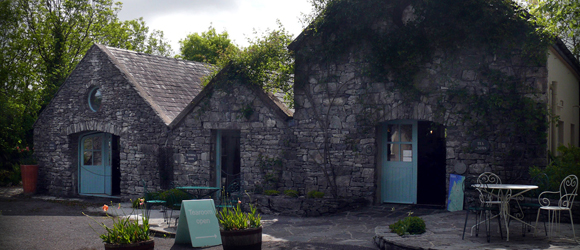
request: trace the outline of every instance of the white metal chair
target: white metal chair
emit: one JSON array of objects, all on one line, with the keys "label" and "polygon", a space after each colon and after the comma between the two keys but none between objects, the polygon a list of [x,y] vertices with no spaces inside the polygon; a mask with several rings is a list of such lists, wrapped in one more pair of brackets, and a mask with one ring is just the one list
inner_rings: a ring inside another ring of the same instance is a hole
[{"label": "white metal chair", "polygon": [[[491,220],[493,216],[492,211],[493,211],[492,206],[498,206],[496,211],[500,211],[501,202],[497,195],[501,190],[492,189],[487,187],[487,185],[492,184],[502,184],[500,177],[493,173],[489,172],[484,172],[478,176],[477,180],[478,184],[486,186],[486,192],[482,192],[480,189],[480,201],[482,205],[489,208],[484,212],[486,224],[487,237],[487,241],[490,242]],[[501,238],[503,239],[503,234],[501,228],[501,219],[499,219],[499,215],[497,213],[499,230]]]},{"label": "white metal chair", "polygon": [[[561,182],[560,186],[559,191],[544,191],[539,195],[538,200],[541,206],[538,210],[536,222],[534,235],[537,230],[537,226],[541,210],[546,210],[548,213],[548,220],[549,224],[548,228],[549,232],[549,237],[552,237],[554,230],[554,224],[558,224],[559,227],[561,216],[560,217],[561,211],[568,211],[570,216],[570,220],[572,227],[574,239],[575,239],[575,234],[573,221],[572,216],[572,207],[574,200],[577,195],[578,187],[578,180],[577,176],[573,175],[569,175]],[[559,196],[557,204],[551,204],[549,197],[549,195],[555,195]]]}]

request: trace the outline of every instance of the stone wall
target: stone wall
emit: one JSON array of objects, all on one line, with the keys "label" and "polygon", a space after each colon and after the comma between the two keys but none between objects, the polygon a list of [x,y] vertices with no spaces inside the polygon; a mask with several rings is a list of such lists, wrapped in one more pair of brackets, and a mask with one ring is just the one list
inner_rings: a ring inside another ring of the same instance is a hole
[{"label": "stone wall", "polygon": [[[291,147],[294,141],[288,117],[283,117],[273,111],[264,98],[258,97],[256,90],[238,83],[219,88],[206,89],[207,94],[202,92],[203,98],[171,132],[170,140],[173,144],[173,174],[176,181],[181,185],[215,185],[215,130],[237,130],[240,134],[240,152],[242,189],[252,191],[256,189],[270,188],[274,189],[288,187],[300,189],[303,185],[301,171],[293,166],[294,153]],[[282,164],[275,167],[265,164],[260,159],[280,160]],[[269,182],[265,180],[265,174],[272,174],[276,180]]]},{"label": "stone wall", "polygon": [[250,203],[256,206],[259,213],[264,214],[270,214],[288,216],[294,216],[313,217],[334,214],[345,211],[349,211],[367,206],[369,204],[368,200],[361,198],[354,198],[350,199],[346,198],[341,199],[325,198],[305,198],[304,196],[298,197],[290,197],[283,195],[270,196],[253,194],[251,202],[247,196],[242,199],[243,201],[245,211],[249,211],[249,205]]},{"label": "stone wall", "polygon": [[[449,90],[459,90],[478,95],[494,91],[495,86],[483,84],[491,81],[481,70],[482,66],[502,72],[507,76],[522,80],[521,85],[529,87],[519,93],[534,99],[541,110],[546,103],[547,70],[545,65],[537,65],[521,60],[521,51],[512,51],[503,56],[492,54],[477,46],[468,44],[452,51],[437,51],[431,62],[424,63],[414,81],[415,87],[424,93],[420,98],[411,98],[389,78],[379,81],[370,76],[366,59],[372,52],[364,41],[344,50],[342,54],[324,58],[323,42],[311,36],[296,49],[295,96],[295,119],[297,125],[294,130],[298,143],[296,164],[305,168],[306,188],[331,193],[329,182],[335,181],[339,197],[363,197],[370,200],[377,199],[377,186],[380,182],[377,149],[379,145],[377,126],[384,122],[403,119],[429,121],[444,125],[446,129],[446,151],[447,177],[454,172],[453,165],[463,162],[467,167],[467,175],[474,175],[487,171],[498,173],[504,181],[514,182],[526,177],[528,168],[534,165],[543,165],[546,161],[545,141],[533,140],[524,136],[512,136],[514,130],[508,126],[522,118],[488,114],[484,117],[474,113],[467,115],[471,119],[465,119],[470,107],[470,99],[449,98]],[[476,154],[470,148],[470,143],[476,139],[484,139],[490,143],[491,151]],[[473,131],[473,119],[486,125],[478,131],[488,136],[482,137]],[[325,158],[329,159],[330,164],[324,162]]]},{"label": "stone wall", "polygon": [[[34,143],[35,153],[39,161],[39,192],[60,196],[70,196],[78,194],[78,138],[84,133],[92,131],[106,132],[120,137],[121,197],[132,198],[143,194],[143,185],[140,179],[147,179],[149,188],[154,189],[160,186],[158,159],[158,149],[166,139],[167,127],[121,73],[120,71],[98,47],[94,46],[71,74],[48,106],[41,114],[34,127]],[[101,109],[96,112],[91,111],[87,103],[89,91],[94,87],[100,87],[103,96]]]}]

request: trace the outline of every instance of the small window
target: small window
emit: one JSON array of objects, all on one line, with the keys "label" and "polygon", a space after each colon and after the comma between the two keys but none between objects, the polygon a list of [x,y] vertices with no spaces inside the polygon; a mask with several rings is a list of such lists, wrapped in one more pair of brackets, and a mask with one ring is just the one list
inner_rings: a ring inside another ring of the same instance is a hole
[{"label": "small window", "polygon": [[92,111],[96,112],[100,109],[102,100],[102,94],[100,89],[99,88],[96,88],[92,89],[89,95],[88,100],[89,106]]}]

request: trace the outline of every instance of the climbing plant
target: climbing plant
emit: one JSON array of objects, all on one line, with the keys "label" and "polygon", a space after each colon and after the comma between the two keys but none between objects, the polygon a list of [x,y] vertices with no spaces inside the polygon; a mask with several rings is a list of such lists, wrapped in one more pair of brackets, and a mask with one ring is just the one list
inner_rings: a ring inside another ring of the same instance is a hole
[{"label": "climbing plant", "polygon": [[276,93],[281,92],[285,94],[285,101],[291,107],[293,106],[292,77],[294,70],[294,61],[293,56],[287,47],[292,40],[292,35],[287,32],[283,26],[279,23],[278,29],[273,30],[269,30],[260,37],[259,35],[254,39],[249,39],[249,46],[238,51],[222,55],[217,61],[217,68],[203,81],[206,85],[219,74],[224,74],[222,81],[218,81],[218,88],[227,90],[231,84],[238,83],[247,84],[262,87],[264,90]]},{"label": "climbing plant", "polygon": [[[332,162],[331,153],[332,147],[331,138],[336,129],[333,125],[331,111],[338,111],[343,102],[349,85],[360,84],[358,103],[361,107],[356,119],[359,133],[363,136],[384,119],[389,110],[402,106],[409,107],[411,113],[413,105],[430,100],[436,121],[449,126],[464,126],[475,137],[494,137],[505,136],[524,143],[539,144],[545,143],[547,120],[546,103],[541,97],[537,79],[542,77],[540,73],[529,71],[546,66],[546,50],[554,42],[553,36],[531,22],[532,17],[511,1],[497,0],[442,0],[438,1],[416,0],[383,1],[377,0],[312,0],[318,13],[294,46],[302,46],[297,50],[298,56],[311,65],[301,69],[304,76],[317,76],[318,80],[302,79],[296,83],[306,100],[303,105],[313,106],[311,115],[319,125],[323,138],[322,161],[318,161],[333,191],[333,195],[337,195],[336,169],[340,164]],[[374,83],[382,83],[389,92],[388,97],[397,101],[385,104],[382,96],[373,96],[369,90]],[[469,69],[473,76],[457,75],[456,68]],[[499,62],[509,62],[513,68],[497,68]],[[356,70],[340,69],[337,65],[350,64]],[[506,149],[505,158],[513,156],[519,152]],[[520,158],[530,153],[525,149],[519,153]],[[476,58],[464,58],[466,50]],[[315,100],[314,95],[319,96],[321,101]],[[488,129],[493,125],[498,129]]]}]

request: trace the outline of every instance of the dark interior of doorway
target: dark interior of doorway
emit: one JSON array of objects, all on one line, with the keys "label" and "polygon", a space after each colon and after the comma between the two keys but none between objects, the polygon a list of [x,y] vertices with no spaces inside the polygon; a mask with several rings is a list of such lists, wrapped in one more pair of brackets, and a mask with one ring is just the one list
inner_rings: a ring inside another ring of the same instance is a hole
[{"label": "dark interior of doorway", "polygon": [[121,175],[120,166],[120,149],[119,145],[120,141],[120,137],[115,135],[112,135],[111,148],[111,157],[112,179],[112,187],[111,192],[112,190],[112,195],[120,195],[120,179]]},{"label": "dark interior of doorway", "polygon": [[232,192],[237,190],[230,190],[233,188],[239,188],[240,178],[240,134],[240,130],[222,130],[221,133],[222,136],[221,141],[221,161],[222,165],[221,172],[221,185],[227,188],[228,191]]},{"label": "dark interior of doorway", "polygon": [[445,190],[446,182],[446,154],[445,131],[445,126],[427,121],[418,121],[418,136],[417,189],[417,204],[428,205],[444,206],[446,194]]}]

